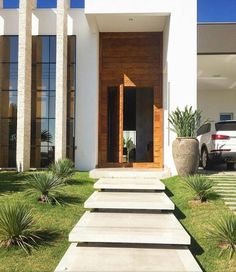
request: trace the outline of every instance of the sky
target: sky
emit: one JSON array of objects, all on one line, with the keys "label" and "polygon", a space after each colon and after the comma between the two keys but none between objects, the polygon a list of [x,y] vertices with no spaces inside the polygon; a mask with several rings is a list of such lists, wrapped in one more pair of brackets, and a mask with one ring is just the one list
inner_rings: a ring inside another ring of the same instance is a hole
[{"label": "sky", "polygon": [[[236,0],[198,0],[198,22],[202,23],[207,22],[236,22]],[[56,0],[38,0],[38,6],[39,8],[48,7],[56,7]],[[4,0],[4,6],[10,8],[17,7],[19,2],[19,0]],[[71,0],[71,7],[76,8],[80,8],[84,6],[84,0]]]}]

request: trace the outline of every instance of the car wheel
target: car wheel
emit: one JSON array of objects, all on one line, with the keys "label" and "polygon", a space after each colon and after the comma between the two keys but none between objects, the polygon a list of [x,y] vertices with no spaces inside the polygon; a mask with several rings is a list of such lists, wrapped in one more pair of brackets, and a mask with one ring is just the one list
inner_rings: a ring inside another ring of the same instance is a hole
[{"label": "car wheel", "polygon": [[212,168],[211,167],[212,165],[208,155],[208,153],[206,149],[207,148],[204,148],[201,153],[201,163],[204,170],[208,170]]},{"label": "car wheel", "polygon": [[227,163],[227,170],[232,170],[230,171],[234,170],[234,163]]}]

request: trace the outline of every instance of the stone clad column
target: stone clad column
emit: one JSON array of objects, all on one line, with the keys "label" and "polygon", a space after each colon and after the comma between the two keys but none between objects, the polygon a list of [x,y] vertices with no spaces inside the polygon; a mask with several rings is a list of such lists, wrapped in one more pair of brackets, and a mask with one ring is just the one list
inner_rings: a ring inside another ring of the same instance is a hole
[{"label": "stone clad column", "polygon": [[3,7],[3,0],[0,0],[0,9],[4,8]]},{"label": "stone clad column", "polygon": [[30,167],[30,160],[31,118],[31,79],[32,39],[32,10],[35,5],[35,0],[20,0],[19,9],[19,38],[18,73],[18,95],[17,118],[17,148],[16,153],[17,169],[19,172],[28,170]]},{"label": "stone clad column", "polygon": [[68,0],[57,0],[57,44],[56,67],[56,114],[55,119],[56,117],[55,124],[55,160],[61,159],[66,157],[66,139],[67,129],[66,131],[67,125],[67,22],[68,4]]}]

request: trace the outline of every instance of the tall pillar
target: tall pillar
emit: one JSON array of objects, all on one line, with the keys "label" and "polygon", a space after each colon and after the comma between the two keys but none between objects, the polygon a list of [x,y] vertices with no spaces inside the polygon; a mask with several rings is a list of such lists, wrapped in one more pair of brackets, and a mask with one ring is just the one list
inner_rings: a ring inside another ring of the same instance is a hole
[{"label": "tall pillar", "polygon": [[31,122],[31,75],[32,43],[32,10],[35,5],[35,0],[20,0],[19,9],[19,46],[18,55],[18,95],[17,118],[17,147],[16,154],[17,170],[20,172],[28,170],[30,167],[30,156]]},{"label": "tall pillar", "polygon": [[67,109],[67,26],[68,0],[57,0],[57,44],[56,67],[56,114],[55,119],[56,117],[55,124],[55,160],[61,159],[66,157],[66,147]]},{"label": "tall pillar", "polygon": [[3,0],[0,0],[0,9],[4,8],[3,7]]}]

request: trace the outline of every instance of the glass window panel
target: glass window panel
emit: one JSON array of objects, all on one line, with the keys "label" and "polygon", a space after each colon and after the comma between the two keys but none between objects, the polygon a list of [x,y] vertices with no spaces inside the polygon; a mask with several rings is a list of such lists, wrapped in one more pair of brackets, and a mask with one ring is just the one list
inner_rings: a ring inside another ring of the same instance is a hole
[{"label": "glass window panel", "polygon": [[18,86],[18,64],[10,63],[0,63],[0,89],[5,90],[17,90]]},{"label": "glass window panel", "polygon": [[40,91],[43,90],[49,90],[49,64],[37,64],[35,71],[34,69],[35,75],[35,80],[36,78],[35,86],[36,90]]},{"label": "glass window panel", "polygon": [[0,106],[1,104],[0,111],[0,118],[16,118],[17,116],[17,92],[1,91],[0,94]]},{"label": "glass window panel", "polygon": [[4,133],[0,133],[0,145],[9,146],[7,145],[12,145],[12,146],[16,145],[16,127],[17,127],[16,123],[16,119],[0,119],[0,131],[4,131]]},{"label": "glass window panel", "polygon": [[50,36],[50,62],[52,63],[56,63],[56,36]]},{"label": "glass window panel", "polygon": [[50,64],[50,88],[48,89],[55,91],[56,89],[56,64]]},{"label": "glass window panel", "polygon": [[31,135],[31,145],[41,145],[41,143],[45,145],[46,144],[47,146],[48,140],[48,119],[35,119],[37,120],[32,122]]},{"label": "glass window panel", "polygon": [[49,36],[39,36],[34,38],[38,39],[37,40],[36,47],[36,62],[39,63],[49,63]]},{"label": "glass window panel", "polygon": [[49,118],[55,118],[55,92],[50,92],[49,103]]},{"label": "glass window panel", "polygon": [[36,103],[36,118],[48,118],[48,111],[49,101],[48,92],[37,92]]},{"label": "glass window panel", "polygon": [[48,132],[49,130],[50,139],[49,144],[50,146],[54,146],[55,144],[55,119],[49,119],[49,128]]},{"label": "glass window panel", "polygon": [[0,62],[9,62],[10,60],[10,41],[8,36],[1,36],[0,39]]},{"label": "glass window panel", "polygon": [[10,41],[10,62],[18,62],[18,37],[16,36],[11,36],[13,37],[9,37]]}]

